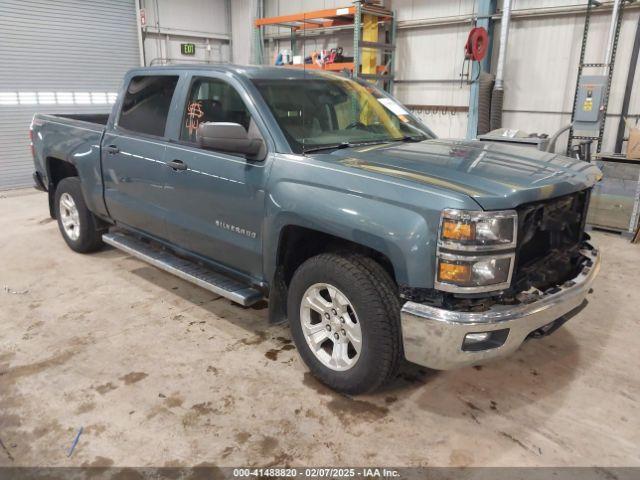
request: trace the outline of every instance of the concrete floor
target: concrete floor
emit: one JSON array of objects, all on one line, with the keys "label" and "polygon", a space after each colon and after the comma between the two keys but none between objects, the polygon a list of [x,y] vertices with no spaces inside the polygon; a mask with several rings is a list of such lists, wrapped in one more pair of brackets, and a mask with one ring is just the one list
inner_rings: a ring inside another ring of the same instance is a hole
[{"label": "concrete floor", "polygon": [[[271,465],[371,466],[562,465],[640,466],[640,319],[638,302],[640,247],[616,235],[594,234],[604,254],[604,265],[587,308],[551,337],[528,343],[509,359],[479,367],[449,372],[432,372],[406,366],[397,380],[383,392],[353,399],[335,394],[312,380],[291,344],[287,326],[268,326],[266,307],[244,309],[110,248],[93,255],[78,255],[66,247],[47,211],[45,194],[28,191],[0,193],[0,465],[76,466],[81,465],[156,466],[188,466],[208,462],[222,466]],[[80,426],[85,429],[71,459],[65,456]]]}]

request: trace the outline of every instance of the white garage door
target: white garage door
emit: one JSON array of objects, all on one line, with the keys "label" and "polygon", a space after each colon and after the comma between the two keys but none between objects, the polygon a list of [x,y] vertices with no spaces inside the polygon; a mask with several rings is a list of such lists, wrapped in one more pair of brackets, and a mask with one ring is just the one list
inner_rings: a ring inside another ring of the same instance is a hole
[{"label": "white garage door", "polygon": [[0,190],[30,185],[33,168],[29,145],[28,130],[34,112],[51,113],[109,113],[124,72],[140,63],[134,0],[0,0]]}]

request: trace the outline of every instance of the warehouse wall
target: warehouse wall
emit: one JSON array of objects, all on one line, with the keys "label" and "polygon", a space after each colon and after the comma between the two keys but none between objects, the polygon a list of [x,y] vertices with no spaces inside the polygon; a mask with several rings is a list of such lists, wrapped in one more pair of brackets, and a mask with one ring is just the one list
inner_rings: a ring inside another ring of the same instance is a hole
[{"label": "warehouse wall", "polygon": [[[532,132],[551,134],[570,120],[585,15],[577,13],[526,18],[518,18],[516,14],[528,11],[539,13],[558,6],[586,5],[586,0],[513,0],[514,17],[512,21],[505,73],[505,99],[503,121],[505,126]],[[475,0],[390,0],[386,3],[396,11],[399,21],[396,64],[396,79],[395,93],[404,103],[424,107],[415,110],[439,135],[445,137],[465,137],[467,125],[467,113],[458,111],[468,106],[469,86],[458,83],[463,61],[463,49],[471,24],[468,18],[474,11]],[[611,95],[603,150],[613,150],[619,120],[633,39],[640,9],[627,6],[620,38]],[[348,5],[350,1],[320,0],[265,0],[266,16]],[[602,62],[606,47],[611,9],[593,16],[591,28],[587,61]],[[352,40],[349,32],[340,32],[335,35],[310,37],[305,42],[308,51],[342,45],[347,53],[351,52]],[[289,48],[289,42],[285,39],[266,45],[264,60],[273,64],[273,56],[279,48]],[[640,90],[637,79],[629,113],[640,115]],[[440,24],[407,28],[421,20]],[[496,33],[493,51],[496,58],[498,50],[498,37]],[[560,150],[566,145],[566,135],[557,143]],[[402,80],[430,80],[423,83],[403,83]]]},{"label": "warehouse wall", "polygon": [[[396,70],[395,75],[398,80],[394,93],[404,103],[417,106],[425,105],[425,109],[418,109],[416,113],[441,137],[465,137],[468,113],[456,111],[455,107],[468,107],[469,99],[469,87],[459,82],[464,57],[463,50],[471,24],[467,22],[450,25],[404,29],[398,29],[397,42]],[[409,0],[396,0],[391,2],[391,6],[396,12],[399,25],[407,21],[453,17],[472,15],[474,0],[451,1],[439,0],[424,2]],[[424,83],[402,83],[403,80],[429,80]],[[431,108],[439,105],[441,108]]]},{"label": "warehouse wall", "polygon": [[[185,63],[211,63],[228,62],[231,58],[231,51],[229,46],[230,34],[230,19],[227,0],[140,0],[140,5],[146,18],[146,24],[142,28],[144,36],[145,64],[150,65]],[[180,44],[193,42],[196,46],[195,55],[182,55]]]},{"label": "warehouse wall", "polygon": [[[570,122],[584,22],[583,14],[548,18],[521,19],[513,22],[507,58],[505,109],[504,119],[510,126],[526,126],[527,131],[552,132]],[[603,151],[613,151],[620,115],[634,37],[640,11],[626,6],[621,30],[608,108],[608,115],[603,143]],[[609,10],[592,17],[586,58],[585,62],[604,62],[611,14]],[[635,86],[630,105],[630,114],[640,115],[640,91],[637,70]],[[516,9],[536,6],[540,2],[529,0],[515,0]],[[601,73],[601,69],[585,69],[584,73]],[[563,5],[561,1],[546,1],[545,4]],[[566,147],[566,135],[559,143],[559,147]]]}]

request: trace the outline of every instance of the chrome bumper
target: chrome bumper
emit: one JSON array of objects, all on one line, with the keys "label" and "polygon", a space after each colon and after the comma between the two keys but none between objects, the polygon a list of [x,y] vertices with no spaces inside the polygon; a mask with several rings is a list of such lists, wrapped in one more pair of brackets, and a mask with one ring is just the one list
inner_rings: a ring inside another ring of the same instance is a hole
[{"label": "chrome bumper", "polygon": [[[530,333],[550,323],[577,308],[584,302],[586,295],[600,268],[600,256],[598,250],[585,250],[581,253],[591,260],[591,264],[585,267],[573,280],[564,283],[556,292],[537,295],[518,305],[496,305],[483,312],[465,312],[453,311],[412,302],[406,302],[401,309],[401,322],[405,357],[411,362],[438,370],[446,370],[479,363],[491,359],[508,355],[517,349]],[[477,332],[489,332],[507,329],[505,341],[499,346],[477,351],[463,351],[463,343],[467,334]]]}]

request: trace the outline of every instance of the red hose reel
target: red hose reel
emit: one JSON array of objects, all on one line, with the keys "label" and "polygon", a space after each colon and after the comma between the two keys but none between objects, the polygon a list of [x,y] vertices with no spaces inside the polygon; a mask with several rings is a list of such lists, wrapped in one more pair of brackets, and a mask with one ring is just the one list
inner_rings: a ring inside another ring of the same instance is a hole
[{"label": "red hose reel", "polygon": [[473,27],[470,32],[465,47],[465,57],[470,60],[477,61],[481,61],[487,54],[489,43],[487,30],[482,27]]}]

